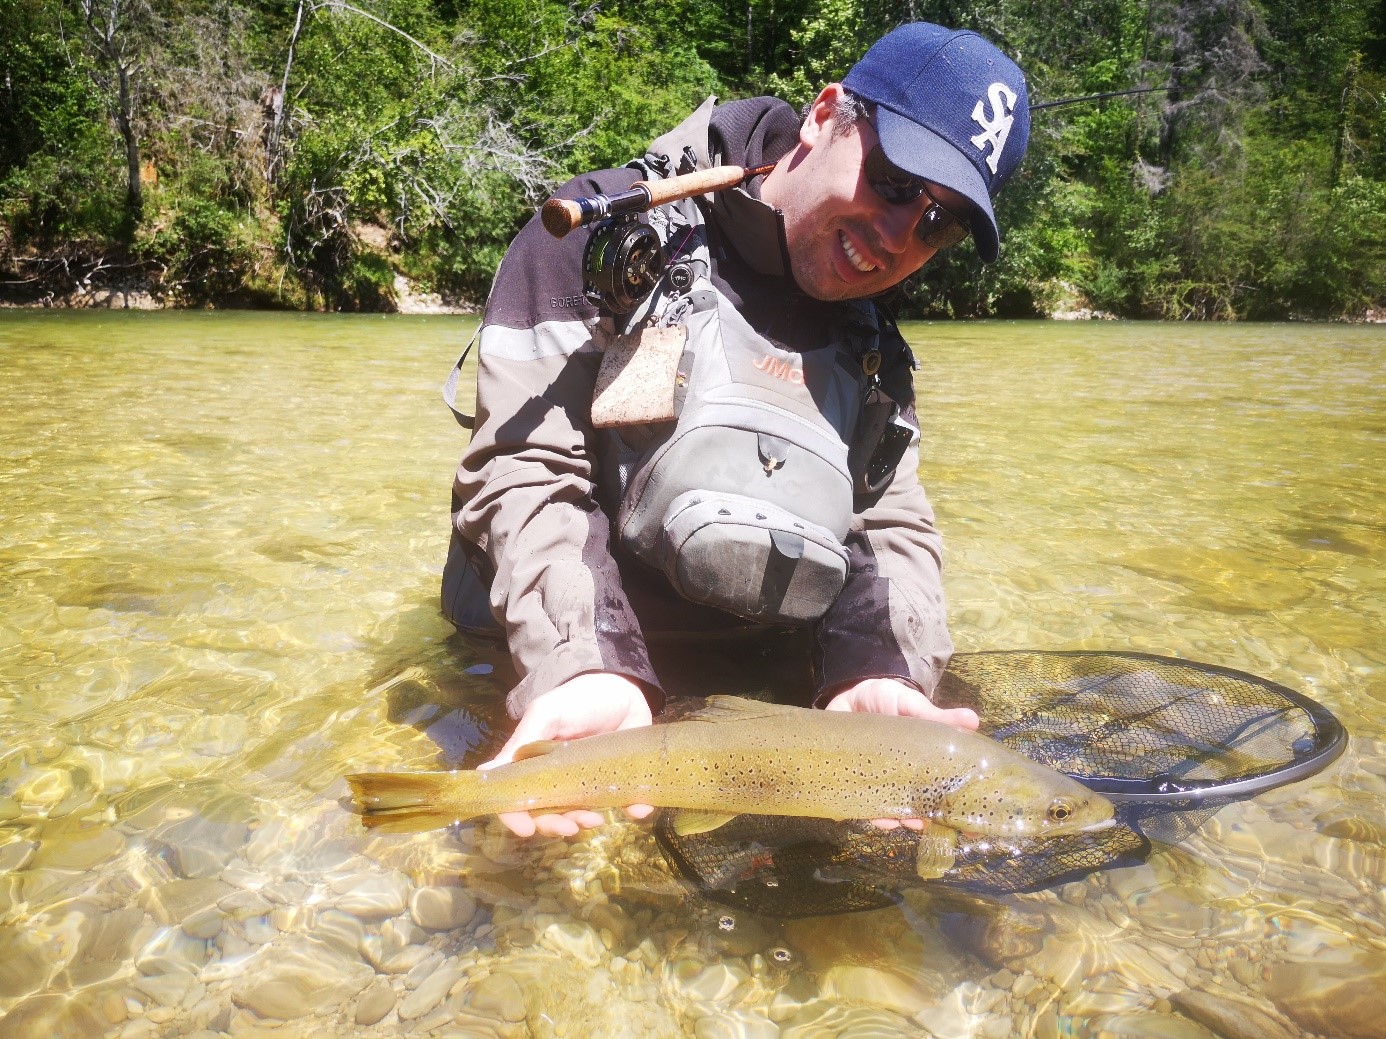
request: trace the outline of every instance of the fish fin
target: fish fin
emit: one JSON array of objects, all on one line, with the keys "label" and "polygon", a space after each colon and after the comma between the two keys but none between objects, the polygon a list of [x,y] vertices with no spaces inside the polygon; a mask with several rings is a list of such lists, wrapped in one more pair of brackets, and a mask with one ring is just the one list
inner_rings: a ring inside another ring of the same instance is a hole
[{"label": "fish fin", "polygon": [[737,719],[766,718],[783,718],[801,714],[807,709],[728,695],[714,695],[706,698],[704,706],[686,716],[684,720],[705,721],[727,721]]},{"label": "fish fin", "polygon": [[457,820],[456,812],[444,806],[444,795],[473,772],[397,772],[393,773],[369,773],[349,775],[345,778],[351,788],[356,808],[366,828],[385,833],[413,833],[442,828]]},{"label": "fish fin", "polygon": [[917,874],[923,879],[935,879],[944,875],[954,865],[957,836],[957,832],[947,827],[933,824],[921,832],[917,851],[916,866]]},{"label": "fish fin", "polygon": [[672,828],[675,834],[681,837],[685,837],[712,831],[726,824],[736,817],[736,813],[722,813],[711,811],[681,809],[674,812],[672,818]]},{"label": "fish fin", "polygon": [[513,756],[514,762],[548,754],[563,745],[563,741],[551,740],[538,740],[523,745],[516,750]]}]

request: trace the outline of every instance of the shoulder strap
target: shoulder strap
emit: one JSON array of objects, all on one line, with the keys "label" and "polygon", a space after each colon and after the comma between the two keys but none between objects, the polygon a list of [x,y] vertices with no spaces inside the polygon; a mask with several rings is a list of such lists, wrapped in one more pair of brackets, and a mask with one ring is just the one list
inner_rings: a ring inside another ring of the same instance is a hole
[{"label": "shoulder strap", "polygon": [[445,403],[454,416],[459,425],[470,430],[474,429],[475,421],[475,416],[469,415],[457,408],[456,403],[456,394],[461,371],[466,360],[480,333],[480,324],[476,332],[451,371],[442,389],[442,396]]}]

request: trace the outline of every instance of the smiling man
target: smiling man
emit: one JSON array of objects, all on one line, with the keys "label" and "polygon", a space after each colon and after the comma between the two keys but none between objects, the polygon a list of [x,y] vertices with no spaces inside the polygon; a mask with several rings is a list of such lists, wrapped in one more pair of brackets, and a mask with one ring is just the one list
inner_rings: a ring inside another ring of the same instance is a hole
[{"label": "smiling man", "polygon": [[[476,425],[453,485],[453,541],[443,579],[443,611],[461,630],[505,638],[520,678],[506,704],[519,725],[493,763],[508,761],[523,744],[649,724],[665,698],[646,638],[803,630],[811,635],[813,683],[802,702],[827,709],[919,716],[971,728],[978,724],[972,711],[935,708],[930,698],[952,651],[941,584],[941,542],[921,484],[911,353],[876,298],[919,270],[935,253],[972,238],[983,260],[995,260],[1000,244],[992,202],[1024,156],[1030,124],[1024,74],[976,33],[911,22],[884,36],[840,82],[825,86],[802,118],[774,97],[704,105],[628,168],[579,176],[558,193],[569,198],[622,192],[632,184],[722,164],[773,168],[740,187],[658,207],[644,221],[553,238],[533,219],[514,241],[498,271],[480,332]],[[567,834],[602,821],[594,812],[503,817],[516,833]]]}]

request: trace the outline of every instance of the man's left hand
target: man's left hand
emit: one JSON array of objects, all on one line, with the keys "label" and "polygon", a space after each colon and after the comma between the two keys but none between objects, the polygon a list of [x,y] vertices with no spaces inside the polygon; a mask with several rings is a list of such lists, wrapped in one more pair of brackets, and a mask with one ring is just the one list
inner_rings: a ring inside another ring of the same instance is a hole
[{"label": "man's left hand", "polygon": [[[966,730],[977,730],[979,723],[978,715],[969,708],[943,709],[933,704],[923,692],[903,682],[889,678],[863,679],[841,688],[826,705],[826,710],[844,711],[914,717],[942,723]],[[926,824],[922,819],[878,819],[873,821],[879,828],[890,829],[903,825],[916,830],[922,830]]]}]

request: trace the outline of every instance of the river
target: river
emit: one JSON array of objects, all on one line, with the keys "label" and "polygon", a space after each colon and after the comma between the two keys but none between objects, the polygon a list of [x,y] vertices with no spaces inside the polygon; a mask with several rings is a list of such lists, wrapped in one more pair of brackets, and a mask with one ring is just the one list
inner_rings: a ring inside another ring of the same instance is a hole
[{"label": "river", "polygon": [[[454,633],[436,610],[452,469],[467,440],[439,400],[438,387],[476,327],[473,318],[0,312],[0,1035],[73,1037],[680,1036],[746,1039],[909,1036],[1166,1037],[1382,1036],[1386,1010],[1386,484],[1386,328],[1331,325],[970,323],[905,325],[919,362],[923,474],[946,539],[950,621],[959,649],[1136,650],[1246,670],[1319,699],[1352,733],[1345,757],[1316,777],[1224,808],[1194,835],[1136,865],[1037,892],[976,900],[966,927],[920,889],[875,912],[786,921],[720,908],[673,882],[643,825],[619,821],[579,839],[518,841],[490,822],[414,836],[366,836],[343,802],[350,771],[479,763],[504,741],[505,658]],[[693,679],[722,689],[713,667]]]}]

